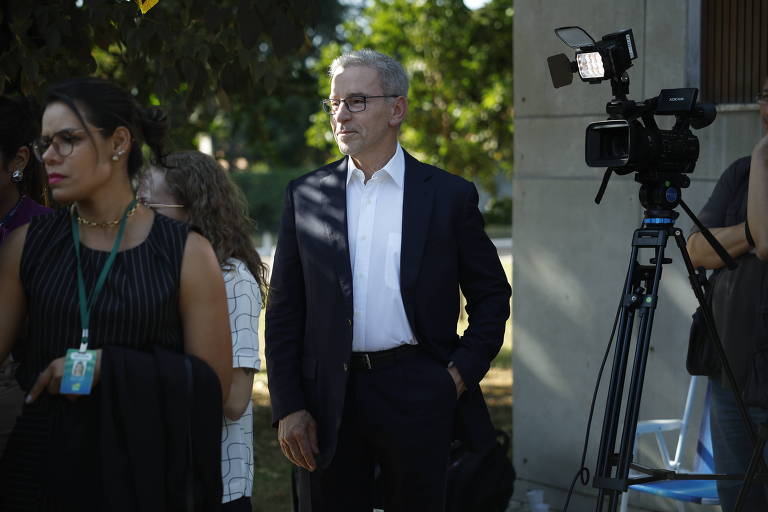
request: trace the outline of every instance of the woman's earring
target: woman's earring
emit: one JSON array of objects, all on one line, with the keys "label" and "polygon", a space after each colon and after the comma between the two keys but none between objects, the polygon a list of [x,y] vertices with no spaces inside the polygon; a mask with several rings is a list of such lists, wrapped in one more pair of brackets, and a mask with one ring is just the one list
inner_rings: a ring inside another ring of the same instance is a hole
[{"label": "woman's earring", "polygon": [[111,157],[113,161],[118,161],[120,157],[124,154],[124,152],[123,150],[119,150],[118,152]]},{"label": "woman's earring", "polygon": [[20,183],[22,182],[24,177],[23,174],[23,169],[17,169],[11,173],[11,181],[16,184]]}]

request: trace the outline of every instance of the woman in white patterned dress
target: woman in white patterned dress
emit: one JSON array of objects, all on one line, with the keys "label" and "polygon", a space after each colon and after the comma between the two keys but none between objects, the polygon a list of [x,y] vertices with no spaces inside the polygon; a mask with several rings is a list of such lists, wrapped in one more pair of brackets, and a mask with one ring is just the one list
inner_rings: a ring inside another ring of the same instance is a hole
[{"label": "woman in white patterned dress", "polygon": [[222,512],[250,512],[253,480],[253,463],[252,436],[253,422],[251,397],[254,373],[260,369],[258,338],[258,318],[262,305],[266,280],[266,269],[251,241],[252,226],[244,197],[223,168],[211,157],[197,151],[187,151],[170,154],[164,160],[164,167],[151,167],[143,177],[139,195],[139,200],[159,213],[188,223],[211,242],[223,271],[228,301],[232,339],[233,371],[229,399],[225,402],[222,435],[222,473],[223,485]]}]

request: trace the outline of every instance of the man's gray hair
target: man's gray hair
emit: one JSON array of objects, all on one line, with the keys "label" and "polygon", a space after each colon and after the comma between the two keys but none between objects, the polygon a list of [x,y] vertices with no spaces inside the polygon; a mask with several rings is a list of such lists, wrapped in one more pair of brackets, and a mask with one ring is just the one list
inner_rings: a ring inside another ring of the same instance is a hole
[{"label": "man's gray hair", "polygon": [[408,78],[401,64],[392,57],[370,49],[362,49],[345,53],[335,59],[329,67],[328,74],[332,78],[342,70],[351,67],[369,67],[377,70],[381,86],[385,95],[395,95],[407,97],[409,85]]}]

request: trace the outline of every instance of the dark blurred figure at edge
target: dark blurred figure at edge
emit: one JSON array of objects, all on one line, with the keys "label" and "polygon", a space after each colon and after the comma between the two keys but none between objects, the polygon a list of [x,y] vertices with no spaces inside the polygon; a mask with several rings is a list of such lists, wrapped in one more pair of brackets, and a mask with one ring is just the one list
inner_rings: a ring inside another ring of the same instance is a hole
[{"label": "dark blurred figure at edge", "polygon": [[[0,245],[11,231],[18,227],[28,223],[32,217],[52,211],[45,206],[47,202],[47,178],[41,165],[32,153],[32,143],[39,133],[39,112],[31,101],[23,97],[3,96],[0,99]],[[15,364],[10,356],[4,361],[0,361],[0,459],[9,435],[21,410],[24,394],[15,379]]]},{"label": "dark blurred figure at edge", "polygon": [[[738,263],[738,268],[733,271],[726,270],[725,264],[697,230],[689,237],[687,246],[694,266],[715,270],[711,278],[711,304],[716,326],[738,385],[742,391],[751,386],[756,377],[762,381],[768,373],[768,366],[761,368],[754,365],[755,355],[768,347],[768,263],[762,261],[755,249],[756,237],[752,234],[754,221],[752,217],[747,223],[747,209],[768,203],[768,188],[752,190],[750,174],[754,174],[754,159],[748,156],[735,160],[722,174],[705,206],[699,214],[699,218]],[[742,474],[746,471],[752,451],[752,445],[737,408],[732,391],[723,373],[710,377],[712,391],[711,424],[715,469],[719,473]],[[722,510],[728,512],[734,509],[741,482],[719,480],[717,484]],[[767,487],[756,483],[751,486],[743,511],[768,511]],[[758,104],[763,134],[768,134],[768,78],[755,98]],[[754,426],[768,421],[768,409],[750,405],[748,411]],[[768,224],[761,224],[761,236],[768,231]],[[766,144],[764,137],[756,149]],[[762,237],[762,241],[768,244],[768,237]],[[768,456],[768,446],[764,453]]]}]

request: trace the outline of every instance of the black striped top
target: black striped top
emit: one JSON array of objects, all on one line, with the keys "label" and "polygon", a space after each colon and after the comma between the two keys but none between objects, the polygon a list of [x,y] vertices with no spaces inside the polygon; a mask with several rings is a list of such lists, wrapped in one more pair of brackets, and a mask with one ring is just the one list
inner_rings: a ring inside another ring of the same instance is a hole
[{"label": "black striped top", "polygon": [[[100,348],[109,344],[145,350],[159,344],[172,350],[183,351],[182,328],[178,305],[181,262],[188,232],[187,225],[156,214],[152,227],[146,240],[134,248],[119,252],[91,315],[89,348]],[[27,338],[14,348],[14,356],[20,363],[16,377],[23,389],[29,390],[39,373],[54,359],[64,356],[67,348],[79,348],[81,332],[77,286],[76,263],[68,210],[34,218],[30,223],[22,255],[20,276],[27,301],[29,325]],[[56,453],[64,445],[73,429],[92,432],[94,441],[98,443],[98,390],[97,386],[91,396],[72,401],[43,393],[34,404],[25,405],[10,438],[0,468],[0,511],[52,510],[65,491],[56,487],[67,462],[57,460]],[[109,253],[90,249],[81,245],[81,257],[87,293],[91,291]]]},{"label": "black striped top", "polygon": [[[146,240],[138,246],[118,253],[102,291],[95,304],[91,316],[89,348],[96,349],[108,345],[117,345],[140,349],[156,345],[181,351],[183,344],[178,305],[181,263],[188,230],[186,225],[157,214],[154,223]],[[63,356],[68,348],[79,348],[81,332],[75,255],[68,211],[61,211],[54,214],[35,218],[30,224],[21,260],[21,279],[27,299],[27,309],[30,321],[27,341],[13,352],[20,362],[17,377],[22,388],[29,389],[37,376],[53,359]],[[81,244],[81,258],[87,293],[92,290],[109,253],[90,249]]]}]

